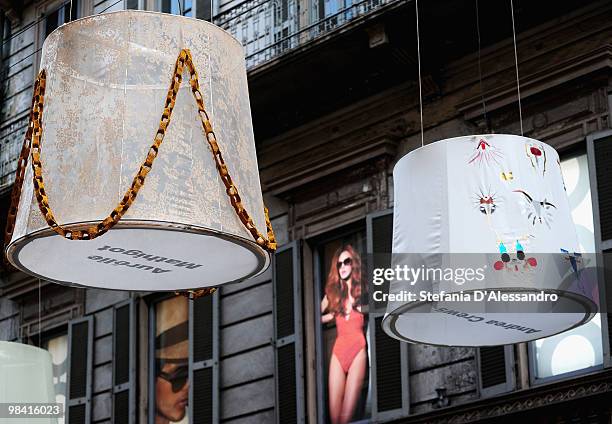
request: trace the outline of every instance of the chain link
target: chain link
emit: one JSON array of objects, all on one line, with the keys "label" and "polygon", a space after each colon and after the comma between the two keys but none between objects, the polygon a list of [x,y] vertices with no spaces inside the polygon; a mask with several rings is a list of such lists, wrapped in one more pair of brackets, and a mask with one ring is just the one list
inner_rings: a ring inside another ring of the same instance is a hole
[{"label": "chain link", "polygon": [[[7,216],[7,220],[4,240],[5,248],[10,243],[14,230],[18,206],[21,194],[26,168],[27,161],[30,154],[30,150],[32,138],[32,132],[34,120],[33,115],[34,108],[37,97],[37,93],[39,93],[40,76],[35,80],[34,90],[34,94],[32,98],[32,104],[30,110],[30,115],[29,124],[25,135],[24,140],[18,161],[15,179],[11,194],[11,202]],[[4,264],[10,266],[10,264],[4,255]]]},{"label": "chain link", "polygon": [[[236,186],[231,177],[221,152],[200,91],[198,76],[189,49],[182,49],[175,63],[172,81],[168,90],[164,108],[158,129],[146,157],[132,183],[115,209],[104,219],[97,224],[83,229],[64,227],[57,222],[51,209],[45,189],[41,160],[42,121],[46,80],[46,73],[44,69],[39,72],[35,85],[29,124],[18,162],[15,183],[13,188],[5,235],[5,247],[10,242],[14,229],[18,206],[24,178],[27,159],[31,153],[34,189],[39,208],[49,227],[58,234],[69,240],[91,240],[100,236],[115,226],[131,206],[151,169],[167,131],[183,76],[185,65],[190,74],[190,84],[206,139],[211,150],[220,177],[224,185],[231,204],[241,222],[260,246],[270,252],[274,252],[277,246],[268,211],[264,206],[267,238],[256,228],[252,219],[243,205]],[[190,299],[213,293],[214,287],[200,290],[192,290],[185,293]]]},{"label": "chain link", "polygon": [[181,295],[188,298],[188,299],[192,300],[205,296],[211,295],[217,291],[217,287],[209,287],[207,288],[194,290],[190,290],[179,292],[175,292],[176,295]]}]

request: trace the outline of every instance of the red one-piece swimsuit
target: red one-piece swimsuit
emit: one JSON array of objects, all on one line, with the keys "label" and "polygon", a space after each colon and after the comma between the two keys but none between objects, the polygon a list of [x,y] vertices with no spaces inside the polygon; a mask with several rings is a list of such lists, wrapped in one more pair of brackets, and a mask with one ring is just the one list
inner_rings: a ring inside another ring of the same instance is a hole
[{"label": "red one-piece swimsuit", "polygon": [[333,347],[332,354],[336,356],[339,361],[344,372],[347,373],[355,357],[366,345],[365,338],[363,333],[364,319],[364,315],[357,310],[353,309],[349,315],[348,321],[342,314],[337,314],[335,319],[337,334],[334,346]]}]

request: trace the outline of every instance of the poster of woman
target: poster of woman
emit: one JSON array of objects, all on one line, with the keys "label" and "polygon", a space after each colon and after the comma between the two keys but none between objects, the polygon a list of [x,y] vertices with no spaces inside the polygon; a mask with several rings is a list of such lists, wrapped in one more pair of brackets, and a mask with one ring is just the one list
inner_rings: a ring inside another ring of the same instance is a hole
[{"label": "poster of woman", "polygon": [[189,306],[186,297],[178,296],[173,298],[159,302],[156,306],[156,325],[155,356],[156,375],[155,382],[155,424],[167,424],[174,423],[189,424],[187,410],[189,390],[188,371],[188,354],[189,350],[188,331],[188,316]]},{"label": "poster of woman", "polygon": [[320,304],[326,354],[327,382],[327,414],[330,424],[342,424],[358,421],[367,418],[367,409],[369,367],[367,335],[367,303],[366,284],[363,277],[361,256],[351,243],[344,243],[335,248],[330,260],[326,279],[324,283],[322,300]]}]

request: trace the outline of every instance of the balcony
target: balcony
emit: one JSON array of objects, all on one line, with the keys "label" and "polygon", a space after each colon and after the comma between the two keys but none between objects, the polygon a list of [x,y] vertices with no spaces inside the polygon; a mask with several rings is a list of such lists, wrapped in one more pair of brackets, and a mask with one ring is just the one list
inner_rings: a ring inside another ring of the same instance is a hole
[{"label": "balcony", "polygon": [[247,67],[251,69],[285,54],[299,47],[324,37],[334,31],[344,29],[350,22],[366,19],[380,9],[393,3],[399,3],[400,0],[292,0],[248,0],[218,14],[215,19],[215,24],[227,30],[243,43],[245,50]]},{"label": "balcony", "polygon": [[[217,15],[215,23],[229,31],[243,43],[246,51],[251,105],[256,140],[259,145],[274,143],[276,138],[303,125],[317,124],[342,110],[353,110],[363,100],[377,96],[387,97],[401,86],[405,96],[404,103],[416,107],[418,100],[416,86],[418,80],[416,38],[415,5],[413,1],[385,0],[249,0],[242,2],[234,0],[235,7],[230,4]],[[423,92],[425,103],[453,88],[446,87],[447,65],[460,60],[477,76],[478,69],[475,61],[478,43],[474,0],[445,1],[441,0],[420,1],[420,28]],[[481,44],[484,54],[493,48],[506,48],[512,39],[510,3],[480,1],[479,6]],[[569,0],[560,3],[554,0],[542,0],[537,2],[521,2],[515,14],[519,45],[523,33],[545,23],[549,25],[562,16],[584,5],[584,0]],[[498,72],[492,64],[488,64],[483,73]],[[512,82],[514,73],[508,70],[508,83]],[[518,54],[525,60],[524,48]]]}]

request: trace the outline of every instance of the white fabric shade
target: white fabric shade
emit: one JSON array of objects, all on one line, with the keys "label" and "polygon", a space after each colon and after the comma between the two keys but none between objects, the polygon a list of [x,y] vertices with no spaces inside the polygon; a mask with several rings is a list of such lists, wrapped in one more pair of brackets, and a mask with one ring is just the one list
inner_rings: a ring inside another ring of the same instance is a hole
[{"label": "white fabric shade", "polygon": [[[551,147],[537,140],[511,135],[481,135],[454,138],[436,142],[411,152],[398,161],[393,173],[394,183],[393,267],[400,266],[452,269],[482,265],[484,279],[465,283],[435,279],[413,285],[397,280],[391,282],[389,293],[429,291],[451,293],[485,290],[508,294],[536,293],[557,294],[560,300],[554,304],[544,303],[525,307],[519,302],[476,302],[466,306],[466,302],[410,302],[399,300],[389,302],[383,325],[388,334],[401,340],[446,345],[482,346],[522,342],[555,334],[588,321],[596,310],[598,295],[596,287],[577,287],[567,283],[571,267],[566,257],[580,251],[564,186],[557,152]],[[502,260],[504,252],[508,263]]]}]

